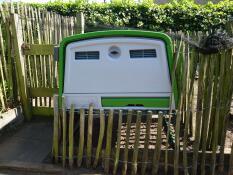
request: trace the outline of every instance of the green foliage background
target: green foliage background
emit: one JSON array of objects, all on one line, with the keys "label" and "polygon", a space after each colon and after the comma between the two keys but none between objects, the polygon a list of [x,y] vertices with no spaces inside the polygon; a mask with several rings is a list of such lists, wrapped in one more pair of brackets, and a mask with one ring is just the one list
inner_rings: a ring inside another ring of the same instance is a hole
[{"label": "green foliage background", "polygon": [[195,4],[194,2],[186,0],[179,1],[179,4],[177,1],[173,1],[167,4],[161,5],[154,4],[150,0],[146,0],[141,3],[135,3],[131,0],[125,1],[123,2],[119,0],[112,1],[111,3],[88,3],[78,0],[80,1],[65,3],[61,1],[57,1],[44,4],[34,4],[34,6],[41,6],[47,9],[47,10],[56,12],[63,15],[73,16],[74,15],[81,11],[85,14],[85,18],[86,24],[90,30],[95,27],[102,26],[108,26],[132,28],[160,31],[165,31],[169,30],[176,31],[208,31],[223,28],[229,16],[233,16],[233,0],[224,0],[217,4],[209,3],[202,5]]}]

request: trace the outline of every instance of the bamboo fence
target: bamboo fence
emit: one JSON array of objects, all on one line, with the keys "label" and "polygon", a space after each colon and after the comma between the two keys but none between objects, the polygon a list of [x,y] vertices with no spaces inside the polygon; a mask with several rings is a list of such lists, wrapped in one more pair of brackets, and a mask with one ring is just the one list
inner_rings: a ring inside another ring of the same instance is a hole
[{"label": "bamboo fence", "polygon": [[[233,148],[230,154],[225,154],[224,150],[227,126],[229,122],[230,108],[233,89],[233,63],[232,50],[225,50],[218,54],[204,55],[194,49],[186,42],[182,40],[174,40],[174,56],[175,62],[171,79],[177,78],[179,93],[179,102],[176,111],[140,111],[110,110],[96,109],[90,104],[89,109],[76,109],[73,104],[70,111],[65,110],[65,96],[60,110],[58,106],[58,97],[52,98],[58,87],[58,77],[57,68],[58,64],[53,58],[54,53],[53,47],[59,43],[62,38],[83,31],[82,19],[81,15],[73,17],[66,17],[41,9],[31,7],[27,5],[18,3],[14,5],[3,3],[0,7],[0,96],[0,109],[5,109],[11,106],[12,101],[17,101],[19,96],[22,104],[25,116],[29,118],[33,115],[54,115],[54,122],[53,155],[55,162],[60,162],[65,167],[78,167],[82,166],[95,168],[102,165],[106,173],[121,174],[168,174],[172,172],[176,174],[221,174],[225,171],[233,175]],[[198,34],[187,35],[188,38],[199,38],[203,34]]]},{"label": "bamboo fence", "polygon": [[[21,83],[16,81],[17,77],[17,65],[15,65],[15,55],[13,55],[14,49],[15,37],[22,37],[22,47],[25,60],[25,68],[26,76],[25,85],[28,89],[30,97],[30,105],[34,107],[42,107],[40,108],[34,108],[34,112],[40,114],[47,113],[48,115],[52,115],[52,94],[58,89],[58,77],[57,68],[58,64],[54,61],[53,57],[54,51],[53,53],[54,46],[58,45],[63,38],[68,36],[83,32],[82,15],[78,14],[70,17],[64,16],[39,8],[35,8],[23,3],[9,4],[11,3],[0,3],[0,16],[1,20],[0,25],[0,78],[1,81],[0,86],[0,110],[6,109],[18,99],[18,93],[17,84]],[[14,24],[14,14],[18,14],[19,18],[17,24]],[[47,96],[43,96],[43,91],[47,91],[46,90],[51,92]],[[37,46],[43,45],[44,47],[37,48]],[[50,111],[46,110],[50,108]]]}]

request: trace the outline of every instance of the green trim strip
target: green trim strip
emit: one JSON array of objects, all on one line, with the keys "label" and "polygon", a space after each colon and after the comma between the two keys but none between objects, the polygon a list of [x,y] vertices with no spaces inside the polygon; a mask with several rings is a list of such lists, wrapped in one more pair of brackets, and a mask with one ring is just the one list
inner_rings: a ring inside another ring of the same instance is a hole
[{"label": "green trim strip", "polygon": [[150,98],[140,97],[126,97],[128,98],[120,97],[104,97],[101,99],[102,107],[126,107],[130,106],[139,107],[156,108],[168,108],[169,106],[169,98],[165,97],[155,98],[148,97]]},{"label": "green trim strip", "polygon": [[[61,97],[63,92],[64,82],[64,78],[65,60],[65,56],[66,46],[70,43],[83,40],[99,38],[108,37],[136,37],[149,38],[158,39],[162,40],[165,44],[167,53],[169,67],[170,73],[171,74],[173,66],[173,53],[172,42],[170,37],[163,33],[157,32],[144,31],[134,30],[111,30],[109,31],[105,31],[93,32],[75,35],[65,38],[64,38],[60,44],[59,51],[59,97]],[[178,101],[177,90],[176,80],[173,80],[172,88],[174,93],[175,100],[176,106]],[[61,104],[61,98],[59,98],[59,104]]]}]

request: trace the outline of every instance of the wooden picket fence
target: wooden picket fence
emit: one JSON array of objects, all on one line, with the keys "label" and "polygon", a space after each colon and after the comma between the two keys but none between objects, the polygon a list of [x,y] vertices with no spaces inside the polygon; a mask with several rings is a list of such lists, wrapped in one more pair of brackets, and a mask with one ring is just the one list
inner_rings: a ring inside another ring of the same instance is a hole
[{"label": "wooden picket fence", "polygon": [[[52,97],[58,88],[58,75],[57,71],[58,63],[53,59],[54,50],[54,46],[58,45],[63,38],[78,33],[83,33],[84,29],[84,20],[82,14],[77,14],[77,16],[71,17],[62,16],[58,14],[39,8],[35,8],[23,3],[12,4],[8,3],[0,3],[0,9],[1,19],[0,28],[4,29],[4,36],[0,30],[0,51],[1,55],[0,64],[0,80],[4,80],[0,82],[0,110],[10,107],[9,100],[13,99],[13,103],[18,100],[18,95],[20,95],[20,101],[22,104],[24,112],[26,118],[30,119],[32,115],[49,116],[53,116]],[[19,94],[17,87],[20,89]]]},{"label": "wooden picket fence", "polygon": [[[156,174],[160,173],[189,174],[221,174],[227,170],[229,175],[233,173],[233,148],[231,154],[224,152],[226,133],[229,117],[230,104],[233,90],[233,63],[232,50],[227,50],[218,54],[204,55],[198,52],[182,40],[174,40],[174,56],[175,62],[172,74],[172,79],[177,78],[179,93],[179,104],[176,111],[142,111],[108,110],[96,109],[91,104],[89,109],[77,109],[72,105],[69,111],[65,109],[65,99],[63,99],[62,109],[58,109],[58,97],[52,98],[58,87],[58,78],[57,67],[59,63],[53,60],[54,48],[62,38],[74,34],[83,32],[83,18],[80,14],[74,17],[65,17],[43,9],[35,8],[19,3],[15,5],[5,3],[0,5],[0,12],[1,16],[0,29],[0,110],[10,107],[11,99],[17,100],[19,95],[25,116],[29,119],[34,115],[44,116],[49,115],[54,117],[54,136],[53,155],[55,162],[62,162],[63,166],[76,167],[84,166],[96,168],[102,165],[106,173],[121,174]],[[202,34],[186,35],[191,38],[200,38]],[[196,81],[196,72],[198,72],[199,79]]]}]

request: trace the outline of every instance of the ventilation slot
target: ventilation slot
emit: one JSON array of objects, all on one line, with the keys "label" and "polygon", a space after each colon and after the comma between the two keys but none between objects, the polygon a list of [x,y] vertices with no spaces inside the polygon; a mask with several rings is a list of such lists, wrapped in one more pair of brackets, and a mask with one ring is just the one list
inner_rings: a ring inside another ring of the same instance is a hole
[{"label": "ventilation slot", "polygon": [[99,51],[84,51],[80,52],[75,52],[75,60],[98,60],[99,58]]},{"label": "ventilation slot", "polygon": [[130,58],[155,58],[157,57],[156,50],[154,49],[141,49],[139,50],[130,50]]}]

